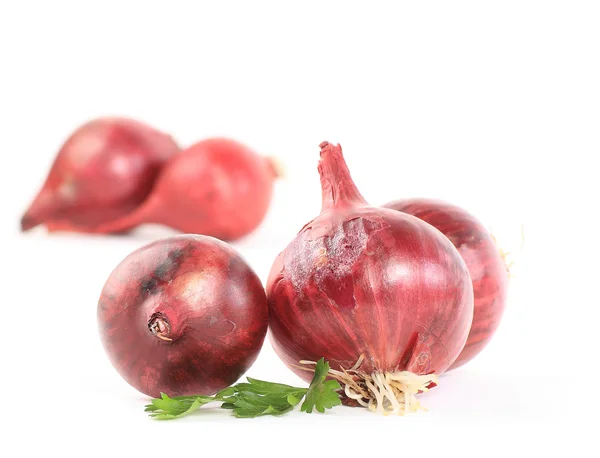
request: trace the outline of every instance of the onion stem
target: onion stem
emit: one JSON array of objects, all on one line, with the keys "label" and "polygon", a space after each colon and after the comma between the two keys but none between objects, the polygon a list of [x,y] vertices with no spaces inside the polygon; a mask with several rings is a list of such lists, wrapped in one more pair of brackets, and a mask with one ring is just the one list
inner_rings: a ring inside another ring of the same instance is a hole
[{"label": "onion stem", "polygon": [[172,338],[168,337],[171,330],[170,325],[167,319],[163,314],[159,313],[152,314],[152,316],[148,324],[148,327],[152,334],[158,338],[164,341],[172,341]]}]

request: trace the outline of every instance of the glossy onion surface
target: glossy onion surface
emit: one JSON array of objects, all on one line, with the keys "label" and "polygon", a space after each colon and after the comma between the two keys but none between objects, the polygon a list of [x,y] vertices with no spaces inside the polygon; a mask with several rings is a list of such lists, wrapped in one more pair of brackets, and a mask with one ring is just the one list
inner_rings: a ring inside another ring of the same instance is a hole
[{"label": "glossy onion surface", "polygon": [[298,368],[300,360],[316,361],[322,357],[329,361],[333,369],[350,368],[364,355],[361,370],[367,373],[409,371],[415,374],[442,374],[458,356],[466,341],[473,313],[473,291],[466,265],[451,242],[434,228],[415,217],[391,210],[372,207],[367,204],[353,183],[339,147],[324,142],[321,146],[320,174],[323,191],[323,205],[321,214],[305,226],[276,260],[271,271],[267,287],[273,345],[277,353],[291,369],[306,380],[310,380],[311,373]]},{"label": "glossy onion surface", "polygon": [[69,137],[58,153],[43,186],[21,219],[21,229],[25,231],[44,223],[50,231],[94,232],[99,225],[127,215],[140,205],[149,194],[161,168],[180,149],[171,137],[142,123],[127,118],[100,118],[84,124]]},{"label": "glossy onion surface", "polygon": [[268,325],[268,311],[264,289],[258,277],[237,253],[225,243],[210,237],[195,235],[182,235],[153,242],[131,253],[114,270],[104,286],[98,305],[99,330],[104,347],[113,365],[125,380],[142,393],[156,398],[162,391],[171,396],[200,394],[209,395],[234,383],[254,362],[262,346]]},{"label": "glossy onion surface", "polygon": [[407,199],[391,202],[385,206],[417,217],[436,227],[453,243],[466,263],[473,283],[474,299],[474,312],[473,321],[466,345],[451,368],[459,367],[475,357],[490,341],[499,325],[505,308],[509,278],[505,262],[488,230],[473,216],[463,209],[454,205],[440,201],[425,199]]}]

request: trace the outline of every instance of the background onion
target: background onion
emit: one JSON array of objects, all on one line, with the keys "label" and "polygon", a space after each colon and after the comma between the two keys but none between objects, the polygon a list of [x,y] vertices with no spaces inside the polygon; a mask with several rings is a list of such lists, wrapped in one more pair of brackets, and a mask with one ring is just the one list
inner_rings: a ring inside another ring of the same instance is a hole
[{"label": "background onion", "polygon": [[456,247],[467,265],[473,283],[474,299],[474,312],[473,321],[466,345],[451,368],[456,368],[471,360],[487,345],[498,328],[505,308],[508,284],[508,271],[503,257],[489,231],[473,216],[462,208],[442,201],[426,199],[406,199],[389,203],[384,206],[418,217],[440,230]]}]

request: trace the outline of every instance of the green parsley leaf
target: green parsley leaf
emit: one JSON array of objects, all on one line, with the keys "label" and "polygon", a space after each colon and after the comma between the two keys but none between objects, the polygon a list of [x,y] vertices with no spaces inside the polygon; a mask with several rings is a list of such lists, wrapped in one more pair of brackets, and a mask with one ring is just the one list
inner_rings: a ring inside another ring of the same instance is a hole
[{"label": "green parsley leaf", "polygon": [[179,418],[189,414],[198,409],[203,405],[212,402],[215,398],[208,396],[184,396],[171,398],[164,393],[161,393],[161,398],[152,399],[152,404],[146,406],[145,411],[150,413],[150,417],[160,420]]},{"label": "green parsley leaf", "polygon": [[330,368],[329,363],[325,362],[323,357],[316,364],[314,375],[304,401],[301,407],[301,411],[312,413],[314,407],[319,413],[324,413],[325,409],[329,409],[337,405],[341,405],[341,401],[336,391],[342,388],[336,380],[325,381]]},{"label": "green parsley leaf", "polygon": [[153,399],[145,408],[150,417],[159,420],[168,420],[182,417],[196,411],[204,405],[214,401],[222,401],[221,408],[231,410],[234,415],[239,418],[252,418],[265,415],[281,415],[290,411],[302,401],[301,410],[310,414],[314,409],[322,413],[327,409],[342,404],[336,391],[341,388],[338,382],[334,380],[326,380],[330,365],[321,358],[316,365],[314,376],[309,388],[300,388],[251,378],[247,378],[247,382],[242,382],[220,391],[214,396],[181,396],[172,398],[162,392],[160,398]]}]

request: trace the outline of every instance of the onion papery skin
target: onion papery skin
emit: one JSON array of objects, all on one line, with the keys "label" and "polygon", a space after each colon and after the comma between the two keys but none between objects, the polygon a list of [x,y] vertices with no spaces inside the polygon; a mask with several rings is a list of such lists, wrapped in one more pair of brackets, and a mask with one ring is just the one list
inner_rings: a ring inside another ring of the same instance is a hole
[{"label": "onion papery skin", "polygon": [[359,368],[366,373],[408,371],[418,374],[443,373],[458,356],[466,341],[473,313],[473,298],[472,285],[465,263],[449,240],[434,228],[415,217],[390,210],[369,206],[355,187],[343,158],[341,148],[324,142],[321,146],[320,174],[323,191],[323,209],[319,216],[306,225],[276,260],[270,272],[267,288],[270,317],[271,340],[276,352],[291,370],[308,382],[313,374],[298,367],[301,360],[316,361],[323,356],[335,370],[351,368],[362,355],[364,360]]},{"label": "onion papery skin", "polygon": [[508,291],[509,277],[506,264],[492,236],[479,220],[462,208],[439,200],[417,198],[390,202],[384,206],[417,217],[439,229],[455,246],[467,265],[473,283],[474,299],[474,312],[473,321],[467,342],[460,355],[452,365],[451,369],[457,368],[471,360],[490,342],[500,323],[505,309]]},{"label": "onion papery skin", "polygon": [[254,362],[262,346],[268,326],[268,310],[264,289],[259,279],[241,256],[225,243],[211,237],[196,235],[180,235],[151,243],[131,253],[118,265],[107,280],[98,303],[98,318],[101,340],[112,364],[127,382],[142,393],[156,398],[162,391],[170,396],[187,395],[210,395],[232,384],[243,375]]}]

